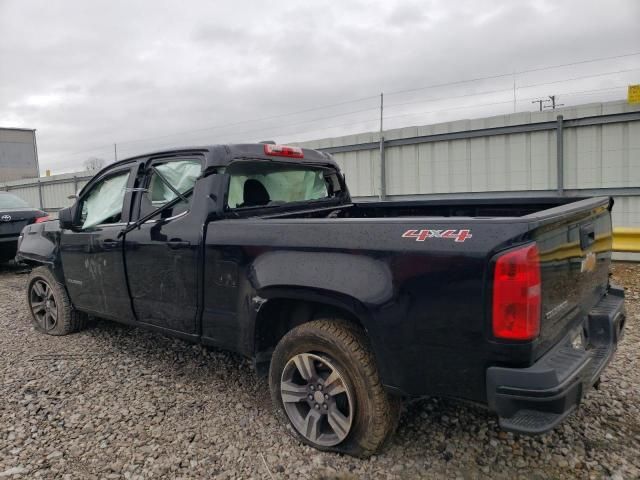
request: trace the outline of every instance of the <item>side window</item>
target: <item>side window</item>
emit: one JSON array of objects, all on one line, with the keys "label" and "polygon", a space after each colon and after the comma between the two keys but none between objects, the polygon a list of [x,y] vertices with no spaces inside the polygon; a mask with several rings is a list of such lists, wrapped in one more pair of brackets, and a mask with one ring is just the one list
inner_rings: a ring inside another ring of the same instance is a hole
[{"label": "side window", "polygon": [[[174,190],[182,194],[193,188],[201,172],[201,163],[197,160],[181,160],[152,164],[156,171],[152,171],[147,184],[147,192],[142,196],[141,217],[175,199],[177,195]],[[177,215],[189,209],[192,196],[187,197],[188,203],[180,202],[163,213],[163,216],[168,217]]]},{"label": "side window", "polygon": [[81,204],[80,213],[80,223],[83,230],[91,228],[101,224],[112,224],[121,222],[124,197],[127,184],[129,177],[129,172],[127,171],[104,179],[94,185],[89,194],[84,197]]}]

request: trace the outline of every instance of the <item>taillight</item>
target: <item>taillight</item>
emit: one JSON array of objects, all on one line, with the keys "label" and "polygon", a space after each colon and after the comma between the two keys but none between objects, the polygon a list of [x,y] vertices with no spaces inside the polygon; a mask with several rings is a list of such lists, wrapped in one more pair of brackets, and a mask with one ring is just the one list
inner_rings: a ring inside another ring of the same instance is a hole
[{"label": "taillight", "polygon": [[44,215],[46,216],[36,217],[34,223],[40,223],[45,222],[50,220],[50,218],[48,215]]},{"label": "taillight", "polygon": [[269,144],[264,144],[264,154],[272,156],[278,156],[294,158],[304,158],[304,156],[302,148],[289,146]]},{"label": "taillight", "polygon": [[495,263],[493,286],[493,306],[492,323],[494,336],[501,339],[518,340],[530,340],[538,336],[540,329],[541,295],[541,282],[539,252],[536,245],[532,244],[506,253],[500,256]]}]

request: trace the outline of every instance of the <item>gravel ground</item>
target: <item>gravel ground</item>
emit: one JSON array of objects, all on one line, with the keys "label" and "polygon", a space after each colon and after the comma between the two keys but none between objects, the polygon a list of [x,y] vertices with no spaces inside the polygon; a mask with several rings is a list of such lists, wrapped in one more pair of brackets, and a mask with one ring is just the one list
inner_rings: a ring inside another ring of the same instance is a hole
[{"label": "gravel ground", "polygon": [[322,478],[326,479],[375,478],[640,478],[640,265],[616,264],[614,277],[627,288],[628,322],[624,342],[603,377],[600,391],[591,391],[578,412],[553,432],[539,437],[520,437],[498,430],[495,417],[479,408],[437,399],[422,400],[408,405],[392,444],[382,455],[366,460],[321,453],[295,442],[273,419],[267,386],[255,377],[248,361],[231,354],[204,348],[118,324],[98,321],[81,333],[57,339],[33,331],[24,301],[26,276],[15,269],[2,269],[0,278],[0,478],[104,478],[108,479],[173,478]]}]

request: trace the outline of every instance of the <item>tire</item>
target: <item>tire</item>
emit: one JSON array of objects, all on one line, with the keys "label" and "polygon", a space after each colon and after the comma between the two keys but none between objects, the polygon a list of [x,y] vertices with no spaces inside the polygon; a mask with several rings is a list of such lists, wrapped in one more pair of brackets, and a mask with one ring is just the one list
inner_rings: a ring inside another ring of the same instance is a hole
[{"label": "tire", "polygon": [[384,390],[377,371],[374,358],[365,335],[357,326],[339,319],[319,319],[301,325],[291,330],[278,343],[272,357],[269,375],[270,390],[276,416],[287,428],[293,436],[304,443],[320,450],[338,452],[358,457],[365,458],[383,449],[396,428],[402,403],[400,398],[391,396]]},{"label": "tire", "polygon": [[86,324],[87,315],[74,309],[63,285],[59,283],[47,267],[38,267],[31,272],[27,286],[27,301],[31,314],[33,324],[38,331],[49,335],[60,336],[76,332],[84,328]]}]

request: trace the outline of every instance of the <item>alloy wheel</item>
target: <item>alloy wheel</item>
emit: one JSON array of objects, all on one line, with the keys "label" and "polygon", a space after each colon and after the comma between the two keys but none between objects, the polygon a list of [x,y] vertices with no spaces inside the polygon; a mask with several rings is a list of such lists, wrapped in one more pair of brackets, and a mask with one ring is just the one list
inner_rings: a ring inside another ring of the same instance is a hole
[{"label": "alloy wheel", "polygon": [[291,358],[284,367],[281,378],[280,393],[286,414],[297,431],[308,440],[318,445],[328,447],[337,445],[345,439],[351,430],[354,416],[353,396],[348,383],[330,359],[319,355],[308,353],[301,353]]},{"label": "alloy wheel", "polygon": [[56,327],[58,317],[58,311],[56,302],[52,288],[47,282],[41,279],[37,279],[32,285],[29,295],[29,301],[31,309],[38,325],[45,331],[49,331]]}]

